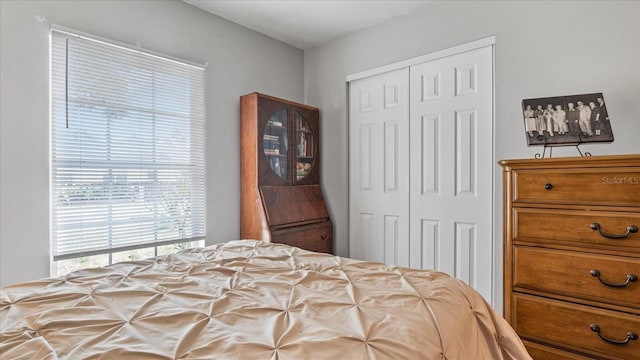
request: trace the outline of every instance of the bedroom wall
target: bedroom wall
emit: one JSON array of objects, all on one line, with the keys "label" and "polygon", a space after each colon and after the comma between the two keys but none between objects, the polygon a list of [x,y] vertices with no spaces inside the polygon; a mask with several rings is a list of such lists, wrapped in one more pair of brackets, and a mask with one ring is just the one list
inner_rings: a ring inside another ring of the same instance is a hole
[{"label": "bedroom wall", "polygon": [[[176,0],[166,1],[14,1],[1,0],[0,5],[0,182],[0,286],[49,276],[49,138],[48,105],[49,25],[56,24],[130,44],[140,43],[143,48],[196,62],[209,64],[207,71],[207,198],[208,202],[207,225],[207,244],[239,238],[239,95],[257,91],[297,101],[303,101],[303,55],[302,51]],[[46,17],[42,23],[36,20],[37,15]]]},{"label": "bedroom wall", "polygon": [[[348,255],[348,117],[346,76],[355,73],[486,37],[495,35],[495,159],[516,158],[532,158],[541,148],[526,146],[521,107],[521,99],[561,95],[603,92],[607,102],[615,138],[615,143],[584,146],[583,150],[595,155],[640,153],[640,64],[640,1],[510,1],[435,1],[419,12],[346,36],[305,52],[305,101],[321,108],[324,189],[335,226],[336,250],[339,255]],[[496,270],[494,282],[494,306],[501,309],[502,249],[502,185],[500,167],[495,165],[495,237],[494,241]],[[578,155],[575,148],[554,149],[554,157]]]}]

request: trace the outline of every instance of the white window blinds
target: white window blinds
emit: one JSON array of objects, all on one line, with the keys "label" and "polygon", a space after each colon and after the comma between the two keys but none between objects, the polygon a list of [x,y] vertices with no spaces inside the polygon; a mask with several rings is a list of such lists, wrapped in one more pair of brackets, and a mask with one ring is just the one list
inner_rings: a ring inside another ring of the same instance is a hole
[{"label": "white window blinds", "polygon": [[52,249],[54,260],[70,258],[201,239],[205,237],[204,80],[203,68],[98,40],[54,29],[52,33],[51,66],[51,127],[52,175],[51,181]]}]

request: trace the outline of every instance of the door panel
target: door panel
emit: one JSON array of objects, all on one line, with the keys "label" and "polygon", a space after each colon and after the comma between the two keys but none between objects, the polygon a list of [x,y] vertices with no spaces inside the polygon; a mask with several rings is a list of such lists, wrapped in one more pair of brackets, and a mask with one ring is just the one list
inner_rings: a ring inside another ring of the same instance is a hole
[{"label": "door panel", "polygon": [[408,141],[409,132],[408,119],[409,98],[408,93],[408,68],[352,82],[350,90],[350,246],[350,257],[405,266],[409,266],[409,253],[408,232],[409,228]]},{"label": "door panel", "polygon": [[464,280],[491,302],[493,271],[493,231],[492,184],[494,163],[493,158],[493,62],[492,47],[488,46],[350,82],[350,239],[350,256],[354,258],[443,271]]},{"label": "door panel", "polygon": [[493,98],[492,51],[490,46],[413,66],[410,70],[410,92],[411,96],[410,125],[410,225],[410,266],[415,267],[430,268],[452,274],[468,283],[477,290],[487,299],[491,300],[492,264],[492,185],[493,162],[492,150]]}]

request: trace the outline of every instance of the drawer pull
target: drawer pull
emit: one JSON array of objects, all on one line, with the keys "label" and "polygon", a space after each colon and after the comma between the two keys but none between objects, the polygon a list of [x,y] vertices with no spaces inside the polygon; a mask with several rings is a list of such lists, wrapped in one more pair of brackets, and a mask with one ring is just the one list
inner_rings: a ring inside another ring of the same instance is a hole
[{"label": "drawer pull", "polygon": [[630,282],[635,282],[639,279],[638,278],[635,274],[628,274],[626,277],[626,281],[623,283],[612,283],[602,279],[600,276],[601,275],[600,271],[596,269],[592,269],[591,271],[590,269],[590,274],[594,277],[598,278],[599,281],[603,284],[607,286],[614,287],[623,287],[627,286]]},{"label": "drawer pull", "polygon": [[325,241],[328,239],[328,235],[326,234],[322,234],[321,237],[322,240]]},{"label": "drawer pull", "polygon": [[623,239],[627,237],[632,233],[636,233],[638,231],[638,227],[635,225],[631,225],[627,226],[625,234],[619,235],[609,234],[605,232],[602,231],[601,228],[600,224],[596,223],[591,223],[590,226],[592,230],[596,230],[599,231],[600,235],[606,238],[613,239]]},{"label": "drawer pull", "polygon": [[553,185],[550,183],[548,183],[544,185],[545,190],[551,190],[553,189]]},{"label": "drawer pull", "polygon": [[606,342],[613,344],[622,345],[627,344],[629,341],[638,339],[638,335],[634,332],[630,331],[626,333],[626,339],[622,340],[613,340],[603,336],[600,332],[600,327],[596,324],[591,324],[590,326],[591,330],[597,333],[600,338]]}]

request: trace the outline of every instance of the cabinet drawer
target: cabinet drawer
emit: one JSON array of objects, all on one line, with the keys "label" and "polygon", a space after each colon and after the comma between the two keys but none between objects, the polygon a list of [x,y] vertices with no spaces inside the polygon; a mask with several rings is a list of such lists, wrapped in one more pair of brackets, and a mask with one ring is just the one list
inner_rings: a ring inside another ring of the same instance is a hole
[{"label": "cabinet drawer", "polygon": [[542,243],[559,243],[569,245],[613,250],[640,253],[640,231],[632,232],[640,227],[640,213],[622,212],[583,211],[523,208],[513,208],[513,236],[514,240]]},{"label": "cabinet drawer", "polygon": [[594,358],[583,356],[540,344],[532,342],[527,341],[523,341],[524,345],[531,356],[534,360],[591,360]]},{"label": "cabinet drawer", "polygon": [[640,206],[640,168],[633,167],[621,168],[597,169],[565,169],[513,170],[513,198],[515,203],[581,204],[587,205],[628,206]]},{"label": "cabinet drawer", "polygon": [[317,252],[332,253],[332,225],[330,221],[323,222],[276,230],[272,231],[271,238],[271,242],[282,243],[308,250]]},{"label": "cabinet drawer", "polygon": [[[640,359],[640,340],[630,340],[624,344],[612,344],[600,338],[602,336],[612,340],[622,341],[628,339],[628,333],[640,334],[640,316],[596,308],[560,301],[522,294],[514,293],[513,298],[513,310],[514,327],[522,338],[543,342],[606,359],[623,359],[627,360]],[[592,330],[592,325],[598,325],[599,333]]]},{"label": "cabinet drawer", "polygon": [[[529,289],[635,308],[640,312],[640,280],[640,258],[631,258],[615,256],[609,256],[523,246],[514,246],[514,259],[513,286],[517,289]],[[607,281],[610,285],[602,284]]]}]

